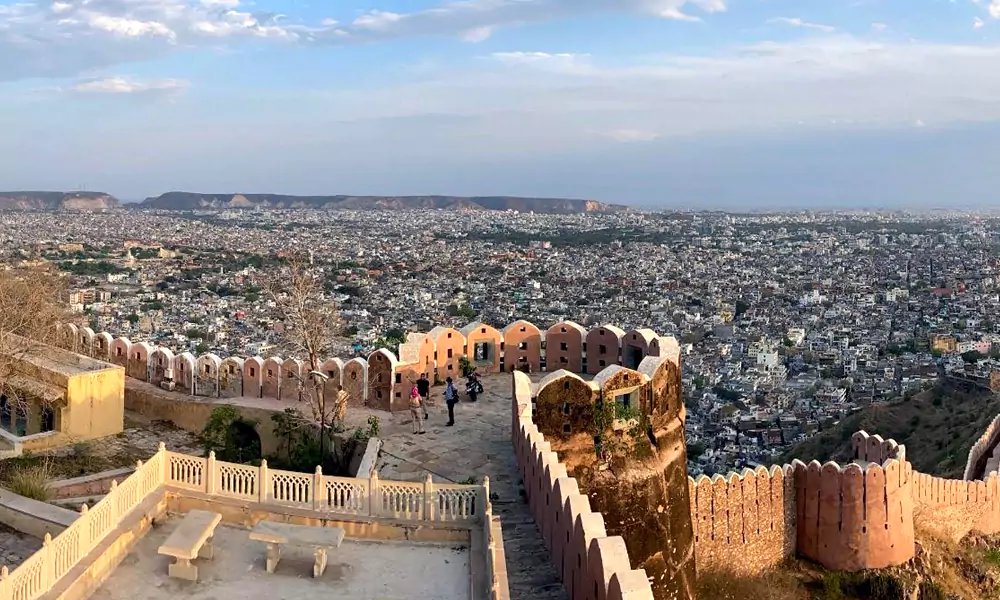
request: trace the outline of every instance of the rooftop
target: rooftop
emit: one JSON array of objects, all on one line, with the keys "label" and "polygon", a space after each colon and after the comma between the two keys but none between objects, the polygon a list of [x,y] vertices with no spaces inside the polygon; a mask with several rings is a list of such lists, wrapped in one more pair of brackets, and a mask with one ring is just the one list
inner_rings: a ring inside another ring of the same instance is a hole
[{"label": "rooftop", "polygon": [[3,339],[1,353],[12,356],[31,364],[40,369],[54,372],[67,376],[72,376],[97,371],[117,369],[121,367],[94,359],[60,348],[35,342],[13,334],[6,334]]},{"label": "rooftop", "polygon": [[469,599],[470,579],[469,550],[468,546],[420,544],[400,542],[376,542],[346,539],[338,549],[330,551],[327,568],[320,579],[312,579],[313,554],[310,548],[286,547],[282,549],[282,558],[273,574],[265,571],[265,544],[248,540],[248,531],[228,525],[219,525],[213,539],[215,554],[211,560],[198,560],[199,582],[191,582],[168,577],[167,566],[174,559],[157,554],[157,550],[179,523],[181,518],[173,518],[151,530],[126,557],[101,588],[90,597],[94,600],[176,600],[180,598],[199,600],[239,598],[243,600],[277,600],[281,599],[316,600],[334,597],[346,600],[399,600],[410,598],[465,600]]}]

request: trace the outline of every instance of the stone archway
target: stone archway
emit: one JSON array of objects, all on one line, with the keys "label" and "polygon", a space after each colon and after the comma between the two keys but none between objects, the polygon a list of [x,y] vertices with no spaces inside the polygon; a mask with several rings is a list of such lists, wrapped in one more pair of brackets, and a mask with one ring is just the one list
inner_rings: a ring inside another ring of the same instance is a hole
[{"label": "stone archway", "polygon": [[220,459],[230,462],[243,463],[258,461],[262,458],[262,449],[260,436],[253,424],[242,419],[237,419],[230,424],[226,436],[226,456]]}]

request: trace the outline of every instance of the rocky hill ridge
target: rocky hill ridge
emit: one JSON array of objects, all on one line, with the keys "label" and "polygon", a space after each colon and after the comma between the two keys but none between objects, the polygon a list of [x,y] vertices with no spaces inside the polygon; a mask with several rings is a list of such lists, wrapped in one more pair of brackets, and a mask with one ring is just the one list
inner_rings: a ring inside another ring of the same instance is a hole
[{"label": "rocky hill ridge", "polygon": [[106,193],[85,191],[65,192],[37,191],[13,191],[11,192],[0,192],[0,210],[104,210],[117,208],[121,205],[118,199]]},{"label": "rocky hill ridge", "polygon": [[156,197],[147,198],[139,207],[172,210],[216,209],[259,207],[265,209],[311,208],[332,210],[341,209],[369,209],[374,208],[388,210],[422,209],[473,210],[517,210],[523,212],[559,214],[620,212],[629,210],[626,206],[603,203],[591,200],[531,197],[493,196],[470,197],[437,195],[407,196],[358,196],[346,195],[300,196],[277,194],[210,194],[183,192],[169,192]]}]

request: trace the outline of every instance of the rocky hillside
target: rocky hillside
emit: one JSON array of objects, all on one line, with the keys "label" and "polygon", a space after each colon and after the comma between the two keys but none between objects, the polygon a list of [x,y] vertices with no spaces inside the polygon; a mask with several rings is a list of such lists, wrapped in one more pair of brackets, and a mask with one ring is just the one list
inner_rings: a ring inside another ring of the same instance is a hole
[{"label": "rocky hillside", "polygon": [[120,206],[118,199],[106,193],[81,191],[76,192],[13,191],[15,192],[0,192],[0,210],[103,210],[116,208]]},{"label": "rocky hillside", "polygon": [[822,461],[835,460],[843,464],[851,460],[851,435],[860,429],[907,446],[907,457],[918,471],[947,478],[962,478],[970,448],[1000,411],[1000,397],[983,391],[966,391],[949,384],[941,384],[936,387],[913,396],[885,405],[870,406],[844,419],[833,428],[795,446],[787,453],[783,462],[797,458],[805,462],[814,459]]},{"label": "rocky hillside", "polygon": [[279,209],[305,208],[328,209],[379,209],[394,210],[417,209],[517,210],[524,212],[532,211],[537,213],[566,214],[589,212],[616,212],[628,210],[627,207],[602,203],[591,200],[515,197],[498,196],[494,197],[420,196],[352,196],[344,195],[322,196],[298,196],[275,194],[207,194],[183,192],[169,192],[156,197],[148,198],[138,207],[171,210],[246,208],[257,207]]}]

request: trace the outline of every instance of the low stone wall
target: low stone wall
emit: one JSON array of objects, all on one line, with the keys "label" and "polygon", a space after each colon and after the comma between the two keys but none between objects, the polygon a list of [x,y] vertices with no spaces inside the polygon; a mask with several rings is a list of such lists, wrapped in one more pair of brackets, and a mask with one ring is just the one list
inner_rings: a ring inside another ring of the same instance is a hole
[{"label": "low stone wall", "polygon": [[110,490],[113,481],[121,482],[133,472],[135,468],[122,468],[80,477],[52,482],[49,487],[53,490],[56,499],[60,499],[104,495]]},{"label": "low stone wall", "polygon": [[379,438],[372,437],[368,439],[365,450],[356,468],[352,469],[353,477],[370,478],[377,468],[377,460],[383,444]]},{"label": "low stone wall", "polygon": [[279,450],[279,442],[273,432],[271,417],[274,412],[266,409],[240,405],[235,398],[214,399],[193,397],[160,389],[150,384],[128,378],[125,384],[125,409],[136,413],[150,420],[168,421],[180,428],[193,433],[200,434],[213,409],[219,406],[228,405],[233,407],[244,419],[258,422],[256,429],[261,441],[261,450],[264,455],[273,455]]},{"label": "low stone wall", "polygon": [[47,534],[54,537],[63,531],[79,518],[79,513],[21,496],[4,489],[0,489],[0,522],[16,530],[40,539],[44,538]]},{"label": "low stone wall", "polygon": [[514,417],[512,437],[515,452],[530,507],[550,554],[550,559],[560,575],[569,597],[578,600],[653,600],[652,589],[644,570],[632,570],[624,539],[619,536],[607,537],[603,516],[599,513],[591,511],[588,498],[580,493],[575,479],[567,476],[566,469],[531,420],[531,385],[527,374],[515,371],[513,379],[512,413]]}]

